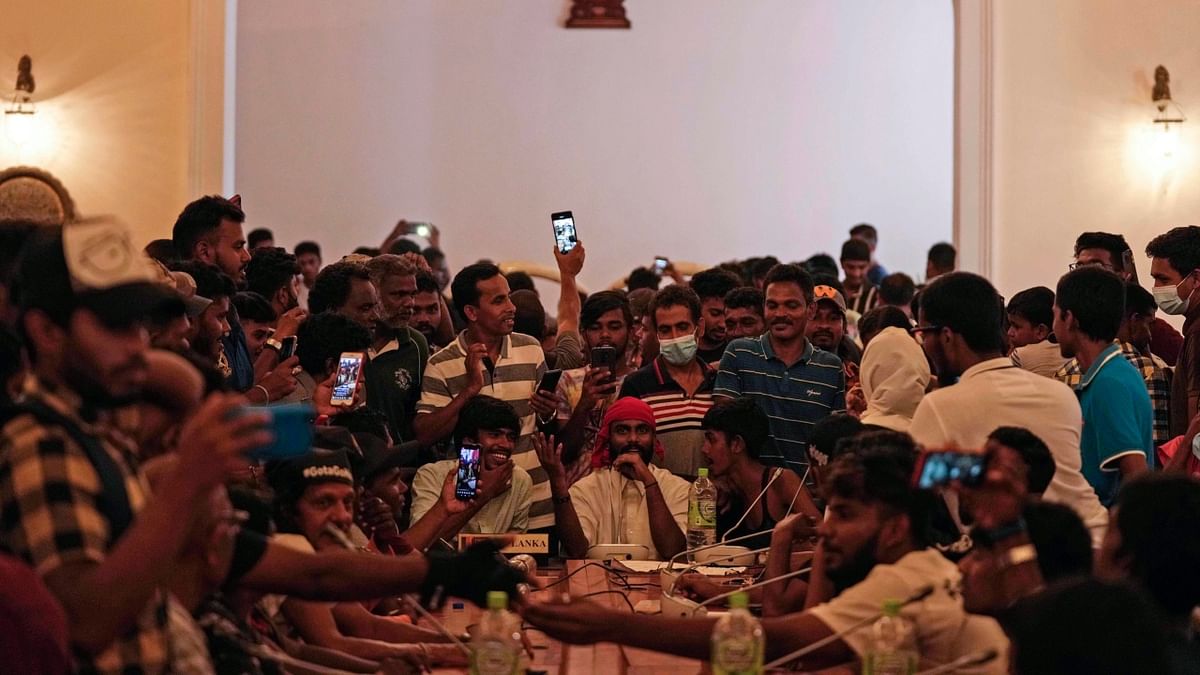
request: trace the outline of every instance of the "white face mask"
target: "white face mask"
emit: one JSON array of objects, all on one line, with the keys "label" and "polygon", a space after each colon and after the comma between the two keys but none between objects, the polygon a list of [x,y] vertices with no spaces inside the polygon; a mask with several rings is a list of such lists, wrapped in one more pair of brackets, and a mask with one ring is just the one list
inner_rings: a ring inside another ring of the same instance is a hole
[{"label": "white face mask", "polygon": [[1156,303],[1161,310],[1170,315],[1181,315],[1185,314],[1189,307],[1189,301],[1191,296],[1195,289],[1186,297],[1180,297],[1178,289],[1182,283],[1174,285],[1154,287],[1152,290]]},{"label": "white face mask", "polygon": [[669,364],[677,366],[684,366],[695,358],[698,347],[695,335],[686,335],[678,338],[667,340],[659,340],[660,353]]}]

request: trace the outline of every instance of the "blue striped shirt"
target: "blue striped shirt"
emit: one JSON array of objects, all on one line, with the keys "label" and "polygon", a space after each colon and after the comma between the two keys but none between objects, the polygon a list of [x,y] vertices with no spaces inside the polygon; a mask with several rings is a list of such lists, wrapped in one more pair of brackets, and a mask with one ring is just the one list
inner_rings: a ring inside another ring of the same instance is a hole
[{"label": "blue striped shirt", "polygon": [[752,397],[766,413],[769,419],[772,442],[763,451],[760,461],[768,465],[785,466],[802,474],[808,467],[807,444],[809,433],[814,424],[832,413],[845,411],[845,383],[841,360],[835,354],[818,349],[806,340],[805,349],[800,359],[789,367],[774,354],[769,333],[758,338],[742,338],[730,343],[722,359],[713,392],[715,396]]}]

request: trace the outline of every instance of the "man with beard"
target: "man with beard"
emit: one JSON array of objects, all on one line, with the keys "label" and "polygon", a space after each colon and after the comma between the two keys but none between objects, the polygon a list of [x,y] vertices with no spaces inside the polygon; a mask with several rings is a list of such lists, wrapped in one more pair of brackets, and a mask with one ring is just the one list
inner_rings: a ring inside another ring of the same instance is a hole
[{"label": "man with beard", "polygon": [[398,441],[413,439],[412,424],[416,405],[420,398],[422,371],[429,357],[429,348],[423,335],[410,326],[417,288],[415,267],[407,260],[397,255],[385,254],[372,259],[366,266],[380,299],[380,315],[374,327],[374,340],[369,354],[370,359],[364,370],[368,405],[387,416],[391,436]]},{"label": "man with beard", "polygon": [[[455,434],[459,442],[480,446],[479,492],[467,510],[450,518],[443,526],[438,536],[450,540],[459,533],[486,534],[521,533],[527,529],[532,481],[527,471],[514,465],[511,458],[518,436],[520,421],[511,405],[490,396],[480,395],[475,397],[463,408]],[[448,474],[456,474],[459,462],[456,457],[428,464],[418,470],[413,480],[413,499],[411,517],[414,522],[419,521],[440,499]]]},{"label": "man with beard", "polygon": [[19,408],[9,411],[0,431],[0,545],[31,564],[66,610],[77,666],[84,672],[163,672],[169,658],[165,597],[160,590],[172,573],[172,563],[185,545],[191,518],[235,467],[245,467],[244,453],[271,440],[261,415],[230,416],[242,398],[215,394],[198,409],[179,434],[178,463],[165,479],[163,492],[150,501],[135,461],[143,431],[141,410],[133,403],[151,395],[180,416],[192,402],[178,377],[163,379],[164,369],[177,358],[147,349],[146,316],[167,301],[169,291],[156,284],[125,229],[113,223],[93,222],[46,229],[28,242],[16,274],[19,326],[28,347],[34,373],[26,380]]},{"label": "man with beard", "polygon": [[[239,287],[246,284],[245,270],[250,258],[243,232],[244,213],[240,205],[240,196],[229,200],[219,196],[205,196],[188,204],[180,214],[173,227],[172,238],[180,260],[196,261],[215,266]],[[295,389],[296,383],[291,374],[296,362],[290,359],[280,364],[276,350],[265,350],[257,360],[251,360],[244,333],[237,316],[235,311],[229,315],[229,333],[222,341],[230,371],[229,382],[236,390],[244,392],[255,403],[266,403],[280,400]],[[280,339],[295,332],[301,319],[297,317],[277,326],[276,337]]]},{"label": "man with beard", "polygon": [[543,467],[549,476],[559,538],[568,557],[583,558],[590,547],[603,544],[626,544],[646,546],[651,560],[669,559],[684,550],[689,486],[688,482],[650,463],[654,455],[663,453],[655,435],[655,415],[649,405],[636,398],[627,397],[617,400],[606,412],[592,454],[593,472],[570,487],[562,461],[563,447],[551,437],[537,436],[534,445]]},{"label": "man with beard", "polygon": [[207,300],[209,304],[194,318],[188,338],[192,351],[228,377],[230,368],[228,357],[224,350],[224,339],[230,332],[229,316],[233,297],[236,291],[233,281],[216,267],[195,261],[177,264],[176,269],[190,275],[196,283],[196,296]]},{"label": "man with beard", "polygon": [[362,263],[342,261],[325,267],[318,276],[309,296],[310,313],[317,314],[328,311],[339,314],[357,323],[373,333],[377,329],[379,320],[379,295],[367,267]]},{"label": "man with beard", "polygon": [[414,435],[419,444],[426,446],[449,437],[457,425],[459,414],[467,403],[486,388],[488,394],[511,404],[521,421],[518,440],[513,451],[513,462],[530,473],[533,482],[529,529],[550,527],[554,522],[554,510],[550,500],[550,487],[532,448],[532,435],[535,429],[535,414],[531,399],[541,396],[543,405],[554,410],[553,392],[535,392],[536,387],[546,368],[540,343],[534,338],[513,332],[515,308],[509,296],[508,284],[498,267],[490,263],[476,263],[465,268],[456,275],[451,285],[454,306],[467,319],[467,328],[449,345],[430,357],[423,379],[422,394],[413,423]]},{"label": "man with beard", "polygon": [[268,300],[278,316],[283,317],[291,313],[302,321],[305,314],[305,310],[299,309],[300,267],[294,255],[287,253],[283,248],[262,248],[255,251],[245,269],[246,285],[248,291],[257,293]]},{"label": "man with beard", "polygon": [[[804,671],[814,671],[858,661],[867,654],[872,641],[870,629],[852,630],[857,625],[869,626],[888,599],[902,601],[928,591],[927,597],[902,609],[902,615],[913,624],[920,649],[920,670],[942,664],[964,655],[991,648],[1004,655],[1007,645],[1002,631],[993,620],[967,615],[956,589],[961,576],[956,566],[927,544],[930,496],[909,487],[915,449],[910,438],[895,432],[879,432],[863,439],[856,451],[835,459],[827,479],[827,518],[814,530],[824,549],[826,574],[837,595],[804,612],[762,619],[768,661],[821,641],[824,645],[802,658]],[[691,657],[707,653],[716,618],[670,618],[609,610],[584,599],[559,604],[539,603],[523,609],[525,619],[552,637],[571,643],[611,642]],[[988,665],[985,672],[1003,673],[1007,670],[1002,656]],[[807,528],[799,536],[810,537],[814,531]]]},{"label": "man with beard", "polygon": [[237,293],[233,298],[232,303],[242,324],[247,343],[247,347],[252,358],[257,358],[268,345],[268,341],[278,342],[272,339],[278,318],[275,310],[267,300],[257,293],[247,291]]},{"label": "man with beard", "polygon": [[958,272],[937,277],[920,294],[919,325],[913,328],[943,387],[926,395],[916,409],[909,431],[919,444],[928,448],[983,448],[989,433],[999,426],[1024,427],[1041,439],[1053,453],[1056,469],[1044,499],[1072,507],[1092,533],[1094,544],[1099,545],[1109,516],[1082,473],[1080,443],[1082,420],[1080,405],[1074,393],[1061,383],[1019,368],[1003,355],[1002,300],[988,280],[970,273]]},{"label": "man with beard", "polygon": [[722,359],[713,395],[730,398],[748,397],[754,399],[770,418],[772,443],[763,449],[760,459],[767,466],[785,466],[803,475],[808,467],[807,445],[808,433],[817,422],[829,415],[845,409],[845,380],[840,359],[833,353],[817,349],[806,337],[806,328],[816,310],[813,281],[799,265],[778,265],[769,272],[765,280],[765,318],[769,331],[758,339],[744,338],[732,342]]},{"label": "man with beard", "polygon": [[842,362],[849,387],[857,378],[857,371],[861,361],[862,351],[847,334],[846,305],[844,297],[836,288],[826,285],[816,285],[813,290],[816,306],[816,310],[806,327],[807,337],[815,347],[836,354]]},{"label": "man with beard", "polygon": [[598,347],[611,347],[616,353],[615,370],[595,365],[563,371],[557,390],[559,431],[558,436],[564,447],[564,463],[573,477],[578,478],[590,471],[590,451],[607,407],[616,400],[617,393],[627,375],[632,371],[629,351],[632,316],[625,294],[619,291],[600,291],[589,296],[582,306],[580,324],[590,359],[591,350]]},{"label": "man with beard", "polygon": [[703,330],[698,339],[698,356],[705,363],[714,364],[720,360],[728,343],[726,332],[724,296],[729,292],[742,285],[742,280],[730,271],[720,268],[712,268],[693,275],[689,281],[689,286],[700,296],[701,306],[701,323]]},{"label": "man with beard", "polygon": [[437,351],[446,345],[438,341],[437,332],[443,316],[443,301],[435,278],[431,273],[423,270],[417,270],[415,277],[417,289],[414,298],[413,312],[410,321],[410,326],[420,332],[425,339],[431,351]]}]

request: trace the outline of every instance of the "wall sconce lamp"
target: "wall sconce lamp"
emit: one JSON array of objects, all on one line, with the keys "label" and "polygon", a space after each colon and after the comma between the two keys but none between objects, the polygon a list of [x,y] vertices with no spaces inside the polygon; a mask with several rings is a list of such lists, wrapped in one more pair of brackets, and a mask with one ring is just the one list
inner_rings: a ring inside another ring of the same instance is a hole
[{"label": "wall sconce lamp", "polygon": [[32,64],[31,57],[23,54],[18,63],[18,75],[12,98],[5,107],[5,119],[6,133],[11,141],[19,147],[25,145],[34,134],[34,116],[37,111],[32,99],[32,95],[35,89],[35,83],[32,73]]},{"label": "wall sconce lamp", "polygon": [[1172,157],[1178,145],[1178,130],[1172,130],[1172,125],[1182,124],[1187,119],[1180,107],[1172,100],[1169,83],[1169,73],[1164,66],[1160,65],[1155,70],[1155,82],[1152,93],[1152,98],[1156,111],[1153,121],[1155,125],[1162,124],[1162,133],[1158,135],[1158,139],[1155,144],[1165,157]]}]

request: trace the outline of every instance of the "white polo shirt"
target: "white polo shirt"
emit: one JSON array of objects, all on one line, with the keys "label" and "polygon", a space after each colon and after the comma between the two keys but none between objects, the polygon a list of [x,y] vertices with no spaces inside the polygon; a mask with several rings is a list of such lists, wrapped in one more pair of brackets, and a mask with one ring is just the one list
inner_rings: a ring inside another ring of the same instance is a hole
[{"label": "white polo shirt", "polygon": [[1046,443],[1055,461],[1055,474],[1044,495],[1045,500],[1064,504],[1074,509],[1091,533],[1094,547],[1099,547],[1108,521],[1108,514],[1091,486],[1083,476],[1080,439],[1083,422],[1081,408],[1074,392],[1066,385],[1015,366],[1009,358],[996,358],[979,363],[966,370],[956,384],[932,392],[925,396],[915,412],[910,431],[916,442],[927,448],[954,447],[968,449],[982,449],[989,434],[1000,426],[1024,427]]}]

